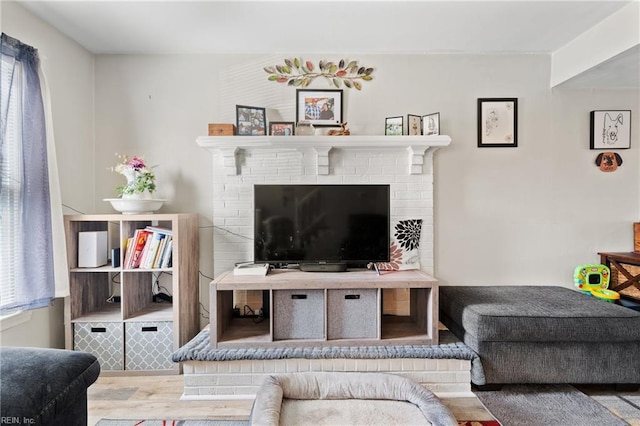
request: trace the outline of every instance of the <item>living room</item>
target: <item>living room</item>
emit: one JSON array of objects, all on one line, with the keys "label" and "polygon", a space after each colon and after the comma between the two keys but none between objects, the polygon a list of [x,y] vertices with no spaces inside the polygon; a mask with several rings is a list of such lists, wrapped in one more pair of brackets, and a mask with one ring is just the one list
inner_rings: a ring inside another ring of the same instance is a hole
[{"label": "living room", "polygon": [[[215,198],[213,171],[220,164],[195,142],[207,133],[207,123],[236,123],[236,104],[266,107],[278,120],[295,120],[295,89],[268,80],[264,69],[294,55],[316,62],[347,57],[374,69],[373,80],[363,83],[362,90],[344,89],[344,117],[353,135],[383,135],[386,117],[440,113],[441,134],[451,137],[451,144],[434,153],[433,186],[433,229],[429,230],[433,244],[433,265],[426,266],[442,286],[485,285],[550,285],[573,287],[573,270],[577,265],[598,262],[598,252],[630,251],[633,247],[632,224],[640,218],[640,151],[636,134],[640,101],[638,80],[631,84],[619,77],[615,84],[580,80],[582,72],[603,67],[620,53],[638,51],[638,2],[624,2],[607,7],[607,2],[592,2],[593,10],[581,3],[574,6],[589,16],[590,24],[572,33],[560,33],[560,42],[545,50],[537,50],[524,39],[522,48],[511,50],[473,48],[474,33],[464,39],[469,48],[432,51],[429,46],[438,38],[453,37],[454,31],[419,41],[425,48],[411,51],[403,46],[415,35],[407,30],[403,39],[376,33],[381,48],[359,48],[358,37],[334,42],[328,48],[307,51],[298,47],[269,50],[248,43],[243,50],[230,51],[220,39],[209,50],[161,51],[91,51],[62,31],[74,33],[74,21],[58,30],[35,12],[47,13],[46,2],[30,4],[5,0],[0,6],[3,32],[38,48],[49,87],[62,201],[64,214],[114,213],[106,198],[113,198],[122,177],[108,170],[118,162],[116,153],[143,156],[149,164],[156,165],[157,197],[167,199],[160,212],[197,214],[199,218],[200,304],[209,309],[209,282],[235,263],[252,259],[221,258],[214,251],[215,238],[234,230],[221,228],[214,214],[220,200]],[[624,160],[615,172],[603,173],[594,162],[599,151],[590,149],[590,112],[597,110],[631,110],[631,149],[615,150]],[[518,98],[517,147],[493,148],[477,147],[477,102],[478,98]],[[1,331],[2,345],[64,348],[64,300],[55,299],[51,307],[33,311],[29,319]],[[584,44],[612,26],[616,31],[606,31],[608,52],[585,51]],[[348,11],[365,15],[377,7],[374,3],[356,2],[335,17],[348,23]],[[538,23],[542,36],[557,32],[565,23],[545,20]],[[504,25],[518,27],[531,18],[516,15]],[[576,68],[562,75],[557,67],[565,59]],[[282,12],[285,27],[302,18]],[[201,310],[200,327],[209,323],[208,312]],[[331,32],[331,21],[318,28],[318,33]],[[330,88],[318,80],[312,88]],[[256,43],[267,34],[252,34]],[[598,7],[607,14],[596,19]],[[624,31],[630,15],[632,28]],[[400,22],[410,15],[395,16]]]}]

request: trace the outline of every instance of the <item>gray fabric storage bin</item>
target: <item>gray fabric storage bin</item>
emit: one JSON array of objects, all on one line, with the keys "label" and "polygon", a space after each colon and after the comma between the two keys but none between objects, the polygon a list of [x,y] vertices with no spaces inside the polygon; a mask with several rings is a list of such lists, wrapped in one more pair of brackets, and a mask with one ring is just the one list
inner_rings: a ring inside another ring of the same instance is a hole
[{"label": "gray fabric storage bin", "polygon": [[127,349],[125,366],[127,370],[158,370],[171,369],[177,366],[171,361],[171,356],[173,352],[173,322],[127,322],[125,325],[125,344]]},{"label": "gray fabric storage bin", "polygon": [[124,370],[123,324],[120,322],[93,322],[89,323],[77,322],[74,325],[74,350],[86,352],[93,354],[98,360],[100,364],[101,370]]},{"label": "gray fabric storage bin", "polygon": [[328,311],[327,316],[327,337],[329,340],[334,339],[350,339],[369,338],[373,339],[378,337],[378,316],[377,289],[329,289],[327,292],[327,307]]},{"label": "gray fabric storage bin", "polygon": [[273,290],[273,340],[299,339],[324,339],[324,290]]}]

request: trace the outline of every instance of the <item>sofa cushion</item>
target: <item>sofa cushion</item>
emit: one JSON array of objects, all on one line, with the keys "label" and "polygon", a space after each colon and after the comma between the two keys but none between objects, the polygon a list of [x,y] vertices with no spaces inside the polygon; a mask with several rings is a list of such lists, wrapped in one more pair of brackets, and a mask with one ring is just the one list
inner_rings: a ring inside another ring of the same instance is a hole
[{"label": "sofa cushion", "polygon": [[[100,372],[99,363],[95,356],[87,353],[66,350],[33,348],[0,347],[1,405],[2,416],[14,418],[26,419],[33,424],[60,424],[60,418],[65,416],[70,410],[74,410],[77,402],[86,404],[86,390],[97,378]],[[86,418],[77,420],[77,424],[86,424]]]},{"label": "sofa cushion", "polygon": [[609,342],[640,341],[640,313],[615,304],[606,302],[567,288],[556,286],[444,286],[440,288],[440,308],[441,319],[452,331],[456,328],[472,335],[471,340],[481,341],[570,342]]}]

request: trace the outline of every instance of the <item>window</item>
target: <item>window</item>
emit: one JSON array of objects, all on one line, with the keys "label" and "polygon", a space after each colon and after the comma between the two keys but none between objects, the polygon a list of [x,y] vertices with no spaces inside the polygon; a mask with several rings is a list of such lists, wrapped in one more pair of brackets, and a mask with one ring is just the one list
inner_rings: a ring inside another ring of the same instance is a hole
[{"label": "window", "polygon": [[[20,216],[21,192],[22,180],[21,117],[19,106],[21,102],[22,68],[21,64],[2,55],[0,74],[2,115],[1,127],[2,131],[2,140],[0,154],[0,243],[0,307],[8,306],[17,303],[17,258],[14,253],[20,253],[19,246],[20,242],[18,221]],[[11,103],[9,100],[11,93]]]}]

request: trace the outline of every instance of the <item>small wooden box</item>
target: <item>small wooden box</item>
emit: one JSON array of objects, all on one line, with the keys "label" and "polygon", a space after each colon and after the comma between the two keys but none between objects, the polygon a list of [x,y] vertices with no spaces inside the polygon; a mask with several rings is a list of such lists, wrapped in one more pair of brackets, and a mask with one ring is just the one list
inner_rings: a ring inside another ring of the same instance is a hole
[{"label": "small wooden box", "polygon": [[634,251],[636,252],[640,252],[640,222],[636,222],[638,223],[634,223]]},{"label": "small wooden box", "polygon": [[236,128],[234,124],[214,124],[210,123],[208,126],[208,136],[232,136],[236,134]]}]

